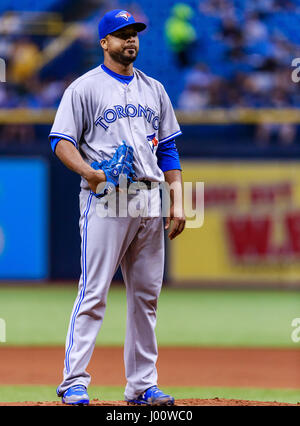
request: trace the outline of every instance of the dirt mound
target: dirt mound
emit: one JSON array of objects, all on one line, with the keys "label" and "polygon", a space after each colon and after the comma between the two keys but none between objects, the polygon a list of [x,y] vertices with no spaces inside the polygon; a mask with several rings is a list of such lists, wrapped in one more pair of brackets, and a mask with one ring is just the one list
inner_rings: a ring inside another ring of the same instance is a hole
[{"label": "dirt mound", "polygon": [[[300,406],[300,403],[296,404],[281,403],[275,401],[271,402],[251,401],[244,400],[226,399],[214,398],[212,399],[180,399],[176,401],[175,407],[180,406],[186,406],[184,407],[193,406]],[[8,403],[0,403],[0,406],[60,406],[64,405],[60,402],[57,401],[53,402],[30,402]],[[123,401],[102,401],[95,399],[90,402],[90,406],[107,406],[105,407],[114,406],[124,406],[128,407],[127,403]]]}]

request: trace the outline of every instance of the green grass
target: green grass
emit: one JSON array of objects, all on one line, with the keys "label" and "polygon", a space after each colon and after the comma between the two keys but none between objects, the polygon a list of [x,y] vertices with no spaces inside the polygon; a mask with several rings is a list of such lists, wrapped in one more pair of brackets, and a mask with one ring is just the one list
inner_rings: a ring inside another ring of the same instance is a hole
[{"label": "green grass", "polygon": [[[254,346],[299,348],[300,343],[294,343],[291,339],[292,328],[291,323],[294,318],[300,318],[300,292],[295,291],[197,290],[164,288],[161,294],[158,309],[157,336],[159,345],[228,346]],[[0,345],[63,345],[72,308],[77,292],[76,285],[65,287],[56,286],[34,287],[0,287],[0,317],[6,321],[6,336],[7,342]],[[123,288],[112,287],[109,294],[105,319],[96,344],[107,345],[123,345],[126,325],[126,297]]]},{"label": "green grass", "polygon": [[[163,387],[164,391],[173,395],[177,399],[187,399],[194,398],[201,399],[220,398],[259,401],[273,401],[289,403],[296,403],[300,402],[300,390],[269,389],[223,388],[185,387],[180,388],[176,387]],[[0,386],[0,402],[15,402],[34,401],[38,402],[49,401],[58,401],[55,392],[55,387],[47,386]],[[124,388],[120,387],[109,387],[91,386],[89,390],[90,399],[95,399],[111,401],[116,400],[124,400],[123,396]]]}]

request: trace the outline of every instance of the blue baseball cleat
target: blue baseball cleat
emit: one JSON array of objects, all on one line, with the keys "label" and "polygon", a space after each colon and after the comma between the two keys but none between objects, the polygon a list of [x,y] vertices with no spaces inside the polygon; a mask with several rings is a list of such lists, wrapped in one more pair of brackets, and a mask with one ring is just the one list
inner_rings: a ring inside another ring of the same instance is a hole
[{"label": "blue baseball cleat", "polygon": [[71,387],[64,392],[62,396],[62,403],[70,405],[88,405],[89,403],[89,398],[86,387],[82,385],[76,385]]},{"label": "blue baseball cleat", "polygon": [[127,400],[128,405],[138,405],[159,406],[170,406],[174,405],[175,400],[172,396],[164,394],[157,386],[153,386],[149,388],[142,394],[135,399],[131,400]]}]

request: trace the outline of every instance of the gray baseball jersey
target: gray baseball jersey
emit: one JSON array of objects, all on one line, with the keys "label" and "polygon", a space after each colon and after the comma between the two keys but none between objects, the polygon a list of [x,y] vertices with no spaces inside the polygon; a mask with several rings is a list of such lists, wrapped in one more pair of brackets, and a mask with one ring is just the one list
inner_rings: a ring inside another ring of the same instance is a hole
[{"label": "gray baseball jersey", "polygon": [[[137,217],[129,215],[125,217],[108,217],[100,218],[97,211],[99,201],[89,189],[86,181],[82,180],[80,197],[81,267],[82,271],[79,283],[78,295],[71,315],[66,342],[64,377],[57,391],[59,396],[71,386],[81,384],[87,387],[90,382],[90,376],[86,371],[105,312],[108,289],[117,269],[120,264],[126,288],[127,300],[127,322],[124,349],[124,360],[127,383],[124,397],[129,400],[134,399],[146,389],[157,383],[156,361],[157,357],[157,346],[155,334],[157,301],[160,293],[163,278],[164,260],[164,245],[163,222],[160,212],[159,189],[143,190],[136,194],[130,195],[128,201],[140,206],[147,214]],[[118,145],[124,141],[134,149],[134,168],[138,178],[159,182],[164,180],[164,176],[157,164],[156,150],[159,143],[170,140],[181,134],[170,100],[161,84],[134,68],[134,77],[128,85],[117,80],[99,66],[73,82],[65,92],[57,113],[50,136],[66,139],[74,144],[88,163],[111,159]]]},{"label": "gray baseball jersey", "polygon": [[[158,143],[168,141],[181,134],[180,128],[175,115],[169,98],[162,84],[156,80],[149,77],[139,70],[134,68],[134,77],[129,84],[123,84],[105,71],[100,66],[83,75],[72,83],[65,92],[58,109],[50,135],[66,139],[73,143],[79,150],[83,158],[89,163],[96,161],[109,160],[113,155],[117,147],[123,140],[134,148],[134,168],[138,178],[154,181],[164,181],[164,176],[157,164],[156,151]],[[87,183],[82,179],[82,188],[88,188]]]}]

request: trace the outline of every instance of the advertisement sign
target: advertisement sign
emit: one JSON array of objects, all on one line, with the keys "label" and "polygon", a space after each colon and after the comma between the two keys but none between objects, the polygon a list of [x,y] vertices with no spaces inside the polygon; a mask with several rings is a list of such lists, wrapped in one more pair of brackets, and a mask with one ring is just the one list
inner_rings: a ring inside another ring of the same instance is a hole
[{"label": "advertisement sign", "polygon": [[48,277],[48,172],[47,165],[42,159],[31,159],[3,158],[0,162],[0,279],[43,279]]},{"label": "advertisement sign", "polygon": [[182,165],[184,182],[193,182],[192,199],[196,199],[196,182],[204,182],[204,221],[202,227],[187,230],[170,244],[170,272],[172,280],[179,281],[241,283],[287,283],[300,281],[300,168],[297,162],[193,162],[184,161]]}]

